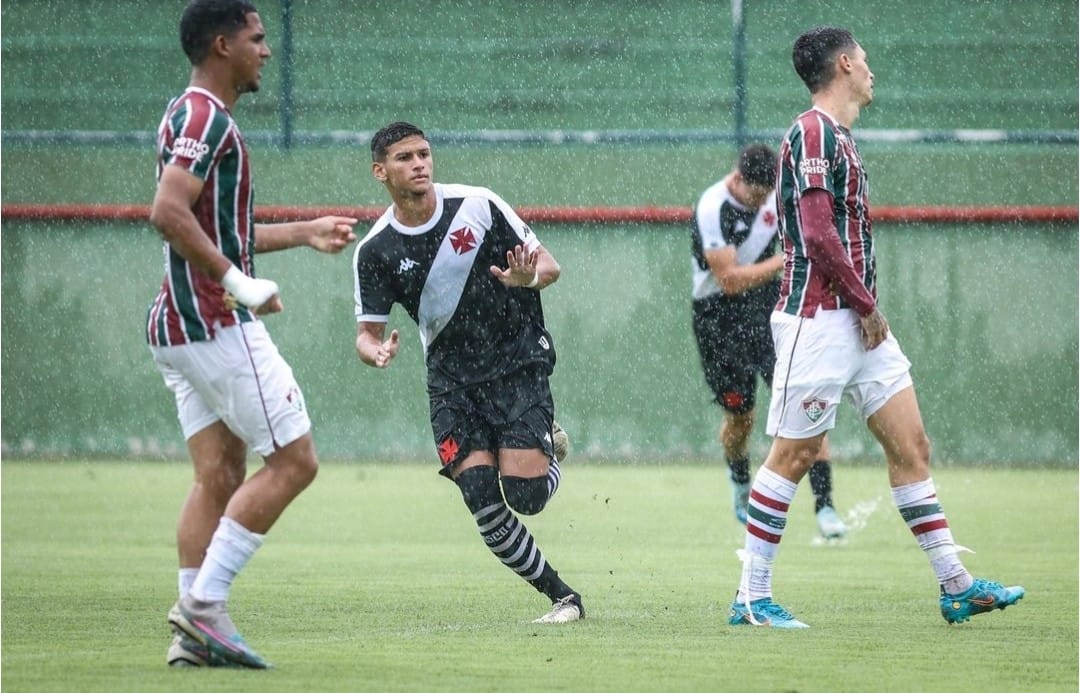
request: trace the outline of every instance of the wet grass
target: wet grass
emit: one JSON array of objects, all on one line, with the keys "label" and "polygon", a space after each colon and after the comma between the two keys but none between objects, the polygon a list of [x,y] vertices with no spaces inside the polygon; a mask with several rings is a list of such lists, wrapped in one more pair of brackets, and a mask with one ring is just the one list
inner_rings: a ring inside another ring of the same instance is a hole
[{"label": "wet grass", "polygon": [[559,628],[530,624],[547,606],[544,599],[498,564],[482,546],[455,488],[437,476],[431,465],[326,464],[314,486],[287,512],[233,589],[233,614],[250,641],[277,666],[274,671],[170,671],[163,663],[169,636],[163,617],[175,596],[173,527],[190,474],[187,463],[35,462],[2,464],[2,676],[6,691],[290,690],[471,691],[800,690],[1075,691],[1077,687],[1077,471],[944,468],[934,475],[958,542],[977,550],[965,562],[978,575],[1025,585],[1029,594],[1017,607],[950,628],[939,618],[933,574],[889,501],[883,468],[838,466],[835,474],[837,505],[860,525],[843,546],[816,545],[808,489],[800,489],[777,565],[776,597],[813,628],[802,633],[730,628],[724,622],[739,570],[734,554],[743,533],[730,515],[728,488],[720,469],[700,465],[568,464],[560,495],[544,513],[527,522],[550,560],[586,598],[587,620]]}]

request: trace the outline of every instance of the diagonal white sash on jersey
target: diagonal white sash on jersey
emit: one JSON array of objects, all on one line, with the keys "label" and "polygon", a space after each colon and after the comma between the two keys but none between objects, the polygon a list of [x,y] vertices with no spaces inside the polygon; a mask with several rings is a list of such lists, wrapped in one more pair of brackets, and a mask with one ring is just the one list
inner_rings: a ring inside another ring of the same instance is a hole
[{"label": "diagonal white sash on jersey", "polygon": [[741,265],[753,264],[770,242],[776,238],[776,228],[764,222],[763,216],[771,212],[774,218],[775,225],[775,213],[771,204],[765,204],[760,208],[747,237],[737,250],[737,263]]},{"label": "diagonal white sash on jersey", "polygon": [[478,255],[478,249],[484,242],[486,230],[482,225],[465,225],[473,234],[476,246],[459,255],[453,245],[451,238],[455,230],[462,227],[461,214],[449,226],[429,271],[420,299],[417,319],[420,336],[425,352],[453,316],[458,306],[473,265]]}]

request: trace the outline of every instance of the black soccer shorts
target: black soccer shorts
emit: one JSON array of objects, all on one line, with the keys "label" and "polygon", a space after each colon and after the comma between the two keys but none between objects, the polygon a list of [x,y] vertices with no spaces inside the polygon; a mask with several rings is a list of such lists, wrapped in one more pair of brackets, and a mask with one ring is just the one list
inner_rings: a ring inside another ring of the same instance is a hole
[{"label": "black soccer shorts", "polygon": [[538,364],[524,368],[501,379],[463,388],[430,398],[431,422],[437,454],[441,463],[440,474],[450,478],[453,467],[475,450],[487,450],[497,455],[500,449],[539,449],[550,457],[553,453],[551,436],[554,418],[554,404],[549,385],[547,364]]},{"label": "black soccer shorts", "polygon": [[768,316],[763,319],[737,319],[723,311],[694,309],[693,326],[706,382],[712,391],[717,404],[732,414],[742,414],[753,410],[755,406],[758,374],[770,387],[776,359]]}]

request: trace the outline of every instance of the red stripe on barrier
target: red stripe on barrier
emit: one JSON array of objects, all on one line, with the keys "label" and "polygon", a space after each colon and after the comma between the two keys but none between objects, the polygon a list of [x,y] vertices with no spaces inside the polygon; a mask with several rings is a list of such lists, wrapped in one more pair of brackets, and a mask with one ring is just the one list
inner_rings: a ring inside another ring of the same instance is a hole
[{"label": "red stripe on barrier", "polygon": [[[1079,223],[1080,208],[1066,206],[882,206],[873,208],[874,222],[889,223]],[[572,224],[681,224],[691,222],[692,210],[684,207],[632,206],[619,207],[602,206],[596,207],[517,207],[522,218],[533,223]],[[4,221],[24,220],[39,221],[80,222],[111,221],[148,222],[149,205],[42,204],[9,203],[0,206],[0,213]],[[259,205],[254,209],[257,222],[275,222],[306,219],[327,215],[353,216],[364,222],[374,222],[385,211],[385,207]]]}]

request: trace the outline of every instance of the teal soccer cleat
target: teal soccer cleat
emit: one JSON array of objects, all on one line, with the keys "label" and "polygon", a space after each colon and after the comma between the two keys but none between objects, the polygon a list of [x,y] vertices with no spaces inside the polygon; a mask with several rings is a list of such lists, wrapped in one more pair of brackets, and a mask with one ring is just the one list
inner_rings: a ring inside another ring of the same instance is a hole
[{"label": "teal soccer cleat", "polygon": [[178,635],[185,636],[205,648],[214,659],[224,664],[231,664],[254,669],[268,669],[271,665],[251,649],[237,630],[227,612],[224,602],[202,602],[188,596],[178,601],[170,611],[168,617],[169,624]]},{"label": "teal soccer cleat", "polygon": [[729,625],[752,625],[785,629],[810,628],[807,624],[795,619],[788,611],[778,604],[774,603],[771,598],[767,597],[752,601],[748,605],[737,600],[732,603],[729,620]]},{"label": "teal soccer cleat", "polygon": [[943,618],[950,624],[966,622],[973,616],[1012,605],[1024,597],[1025,589],[1021,586],[1005,587],[999,583],[977,578],[968,590],[958,595],[947,595],[942,587],[940,599],[940,607]]}]

